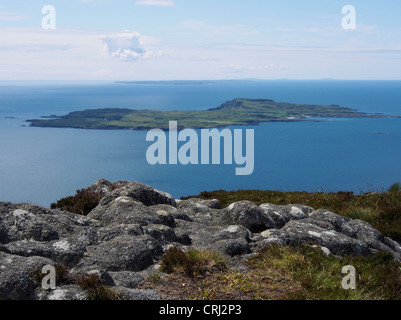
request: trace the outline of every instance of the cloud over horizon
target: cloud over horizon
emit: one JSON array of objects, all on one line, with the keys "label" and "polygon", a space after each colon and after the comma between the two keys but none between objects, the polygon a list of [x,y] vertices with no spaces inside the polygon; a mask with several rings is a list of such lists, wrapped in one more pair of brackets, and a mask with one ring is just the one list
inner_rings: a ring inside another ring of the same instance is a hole
[{"label": "cloud over horizon", "polygon": [[126,32],[113,35],[100,37],[104,44],[109,55],[114,58],[117,58],[128,61],[134,61],[142,58],[144,59],[149,58],[154,55],[152,51],[148,51],[144,48],[141,40],[142,36],[137,32],[130,32]]}]

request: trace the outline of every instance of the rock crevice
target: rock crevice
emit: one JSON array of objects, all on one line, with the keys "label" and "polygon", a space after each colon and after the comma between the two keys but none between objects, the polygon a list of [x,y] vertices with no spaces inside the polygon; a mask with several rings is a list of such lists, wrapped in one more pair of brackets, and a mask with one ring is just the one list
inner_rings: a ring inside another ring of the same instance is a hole
[{"label": "rock crevice", "polygon": [[198,199],[176,200],[169,194],[137,182],[120,181],[112,183],[102,179],[87,189],[102,197],[98,205],[86,217],[65,211],[24,204],[0,203],[0,299],[84,299],[86,294],[76,285],[65,285],[52,292],[44,292],[32,278],[32,273],[45,265],[62,265],[77,273],[99,272],[114,287],[131,299],[159,299],[158,295],[152,291],[135,289],[143,278],[142,272],[158,263],[162,255],[172,246],[179,246],[185,249],[190,248],[216,250],[231,257],[253,253],[270,244],[289,245],[303,244],[320,247],[326,254],[335,255],[371,256],[379,252],[390,252],[396,260],[401,261],[401,245],[385,236],[366,222],[349,219],[323,209],[315,209],[299,204],[291,204],[283,206],[268,204],[257,205],[249,201],[238,201],[223,209],[218,200],[206,200]]}]

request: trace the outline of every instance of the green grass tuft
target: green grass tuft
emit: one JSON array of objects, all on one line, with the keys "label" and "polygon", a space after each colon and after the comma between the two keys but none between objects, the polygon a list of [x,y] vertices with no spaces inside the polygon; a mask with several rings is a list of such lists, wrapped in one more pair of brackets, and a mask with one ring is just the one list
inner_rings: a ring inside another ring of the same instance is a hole
[{"label": "green grass tuft", "polygon": [[163,256],[161,262],[161,266],[160,270],[167,273],[171,273],[178,269],[182,269],[187,275],[191,277],[199,275],[203,275],[209,271],[213,269],[224,270],[226,267],[226,261],[221,254],[215,251],[199,251],[191,248],[186,252],[176,247],[171,247]]}]

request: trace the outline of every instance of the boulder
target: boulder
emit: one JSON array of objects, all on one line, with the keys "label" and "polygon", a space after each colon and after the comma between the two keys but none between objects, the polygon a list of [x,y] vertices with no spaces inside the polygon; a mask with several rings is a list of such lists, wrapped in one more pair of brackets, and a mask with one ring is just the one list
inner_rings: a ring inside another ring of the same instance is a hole
[{"label": "boulder", "polygon": [[190,198],[192,199],[182,200],[177,206],[177,208],[182,209],[187,209],[195,213],[205,213],[210,212],[210,209],[222,209],[222,207],[220,201],[216,199],[211,200],[207,200],[196,198]]},{"label": "boulder", "polygon": [[144,279],[144,277],[140,274],[136,272],[125,271],[121,271],[119,272],[111,272],[109,273],[114,285],[120,287],[130,288],[133,289],[137,287]]},{"label": "boulder", "polygon": [[95,266],[110,271],[141,271],[153,264],[156,258],[160,257],[163,252],[161,244],[153,238],[148,236],[135,237],[129,236],[118,236],[109,241],[101,243],[95,246],[88,247],[87,255],[81,260],[77,267],[81,268],[84,266]]},{"label": "boulder", "polygon": [[374,254],[374,251],[370,250],[367,244],[357,239],[350,238],[349,236],[340,233],[336,231],[324,229],[315,224],[292,220],[285,225],[281,230],[289,232],[294,241],[298,241],[299,244],[319,244],[320,246],[328,248],[333,254],[340,255],[365,256],[370,256]]},{"label": "boulder", "polygon": [[259,209],[263,210],[264,214],[274,221],[276,225],[276,228],[281,228],[288,222],[292,220],[298,220],[308,218],[310,213],[314,211],[314,209],[308,206],[297,204],[291,205],[277,205],[266,203],[259,205]]},{"label": "boulder", "polygon": [[278,205],[266,203],[259,206],[249,201],[239,201],[222,210],[219,200],[190,199],[177,201],[169,194],[136,182],[119,181],[114,183],[101,179],[87,189],[103,198],[87,217],[60,210],[54,210],[32,205],[0,202],[0,299],[75,300],[86,299],[86,294],[75,284],[62,284],[52,291],[43,291],[31,275],[45,265],[63,265],[73,276],[96,273],[104,284],[122,293],[125,298],[137,300],[161,298],[155,291],[137,289],[145,274],[157,268],[161,257],[169,247],[176,246],[187,250],[189,246],[196,249],[216,250],[230,257],[230,264],[236,266],[236,262],[256,254],[263,247],[273,244],[294,246],[301,244],[317,248],[327,255],[371,256],[378,252],[390,252],[396,260],[401,261],[401,244],[386,237],[368,223],[343,217],[327,210],[317,210],[300,204]]},{"label": "boulder", "polygon": [[57,286],[55,290],[44,290],[40,287],[37,288],[35,292],[35,300],[44,300],[63,301],[67,301],[86,300],[86,294],[84,290],[80,286],[76,285],[64,285],[60,286]]},{"label": "boulder", "polygon": [[176,203],[175,199],[171,195],[167,193],[153,188],[144,184],[138,182],[118,181],[112,184],[114,190],[111,194],[111,197],[119,197],[121,192],[126,193],[126,195],[142,203],[147,206],[162,204],[167,204],[175,207]]},{"label": "boulder", "polygon": [[267,229],[276,228],[276,225],[273,219],[266,215],[263,210],[253,203],[249,201],[240,201],[232,204],[227,208],[225,210],[225,214],[223,218],[223,221],[230,224],[240,225],[248,229],[252,232],[262,231]]},{"label": "boulder", "polygon": [[49,259],[38,257],[26,257],[0,252],[0,300],[30,300],[35,298],[35,290],[38,285],[33,279],[32,274],[38,270],[41,270],[44,265],[54,265],[53,261]]},{"label": "boulder", "polygon": [[401,246],[396,242],[389,238],[385,236],[375,229],[369,223],[359,220],[353,220],[349,221],[349,225],[352,229],[357,238],[367,244],[370,248],[375,249],[379,251],[385,252],[389,252],[396,255],[398,258],[401,254]]},{"label": "boulder", "polygon": [[110,201],[101,201],[98,206],[89,213],[88,217],[99,221],[106,226],[112,226],[118,224],[138,224],[141,226],[145,226],[151,224],[164,224],[171,227],[174,227],[174,218],[169,214],[160,214],[156,213],[140,202],[139,202],[131,197],[124,195],[126,196],[120,196]]},{"label": "boulder", "polygon": [[311,219],[326,222],[333,226],[336,231],[338,232],[346,235],[353,238],[357,238],[353,230],[349,224],[351,220],[351,219],[344,217],[328,211],[324,210],[320,210],[314,211],[309,215]]}]

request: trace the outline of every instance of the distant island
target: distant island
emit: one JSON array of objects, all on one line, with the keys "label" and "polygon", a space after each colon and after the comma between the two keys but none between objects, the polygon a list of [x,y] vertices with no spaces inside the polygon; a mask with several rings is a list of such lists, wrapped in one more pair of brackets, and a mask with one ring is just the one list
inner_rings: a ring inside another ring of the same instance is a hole
[{"label": "distant island", "polygon": [[124,108],[111,108],[93,109],[72,112],[66,115],[60,116],[55,115],[45,116],[40,119],[27,120],[32,127],[78,128],[83,129],[117,129],[146,130],[157,128],[168,130],[169,121],[178,121],[178,129],[187,128],[212,128],[236,125],[257,125],[262,122],[284,121],[288,122],[310,120],[309,118],[324,117],[353,118],[384,118],[389,116],[378,114],[370,114],[359,112],[353,109],[336,105],[320,105],[298,104],[282,102],[277,102],[267,99],[253,99],[239,98],[224,103],[218,107],[199,111],[171,111],[149,110],[135,110]]}]

